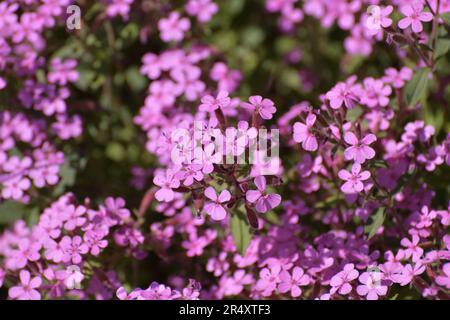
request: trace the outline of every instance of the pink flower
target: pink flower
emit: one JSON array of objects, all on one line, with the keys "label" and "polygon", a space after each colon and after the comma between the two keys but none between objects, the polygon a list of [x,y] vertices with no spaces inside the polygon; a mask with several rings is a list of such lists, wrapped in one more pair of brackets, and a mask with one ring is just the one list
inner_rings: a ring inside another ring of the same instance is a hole
[{"label": "pink flower", "polygon": [[367,300],[378,300],[378,297],[386,295],[387,291],[387,286],[382,284],[382,272],[365,272],[360,275],[359,280],[361,284],[357,288],[357,293],[361,296],[366,296]]},{"label": "pink flower", "polygon": [[30,180],[27,178],[22,178],[21,176],[14,178],[13,178],[5,182],[1,193],[2,197],[9,199],[20,200],[24,195],[24,191],[28,190],[31,186]]},{"label": "pink flower", "polygon": [[436,280],[435,280],[438,285],[445,287],[450,290],[450,263],[446,263],[443,267],[443,270],[442,268],[443,273],[439,276],[436,277]]},{"label": "pink flower", "polygon": [[364,80],[364,90],[363,94],[361,98],[361,104],[367,105],[368,107],[373,108],[378,106],[382,107],[386,107],[389,103],[389,97],[392,93],[392,89],[389,85],[385,85],[385,83],[381,80],[375,79],[370,77],[365,79]]},{"label": "pink flower", "polygon": [[185,6],[186,11],[189,15],[193,16],[197,16],[198,21],[202,23],[204,23],[210,21],[213,15],[215,15],[218,11],[218,5],[210,0],[189,0],[189,1]]},{"label": "pink flower", "polygon": [[189,30],[190,26],[190,21],[186,18],[180,18],[180,14],[176,11],[172,11],[167,18],[162,18],[164,19],[159,20],[158,25],[159,30],[161,39],[165,42],[175,41],[178,42],[182,40],[185,32]]},{"label": "pink flower", "polygon": [[394,274],[392,277],[392,280],[397,283],[398,283],[402,286],[408,285],[409,284],[413,281],[414,277],[419,275],[425,272],[426,267],[423,265],[419,263],[418,263],[413,266],[409,264],[408,264],[402,269],[401,273]]},{"label": "pink flower", "polygon": [[344,155],[346,160],[354,160],[356,163],[363,164],[366,160],[371,159],[375,156],[375,150],[368,146],[377,140],[376,135],[370,134],[366,135],[360,142],[353,132],[346,132],[344,136],[345,143],[346,142],[352,146],[345,149]]},{"label": "pink flower", "polygon": [[385,7],[375,6],[370,6],[368,10],[369,16],[366,21],[366,26],[369,30],[369,34],[375,35],[383,28],[389,28],[392,24],[392,19],[388,18],[393,11],[393,6],[390,5]]},{"label": "pink flower", "polygon": [[346,264],[343,270],[331,278],[330,284],[332,288],[329,293],[333,294],[337,292],[342,295],[346,295],[351,292],[352,288],[350,282],[355,279],[358,278],[359,272],[355,269],[353,264]]},{"label": "pink flower", "polygon": [[433,15],[429,12],[423,12],[424,5],[419,2],[415,2],[414,4],[410,4],[403,6],[400,10],[405,17],[399,21],[398,26],[402,29],[407,29],[411,24],[413,32],[418,33],[422,32],[423,28],[422,22],[428,22],[433,20]]},{"label": "pink flower", "polygon": [[316,120],[316,116],[314,114],[310,113],[307,117],[306,121],[306,125],[300,122],[296,122],[293,127],[294,131],[293,137],[295,142],[302,143],[303,150],[310,151],[314,151],[318,149],[318,143],[317,139],[311,129],[313,127]]},{"label": "pink flower", "polygon": [[347,83],[339,83],[334,87],[326,94],[326,98],[330,101],[330,105],[332,109],[339,109],[343,104],[349,109],[353,109],[358,101],[358,98],[352,89],[352,87]]},{"label": "pink flower", "polygon": [[364,188],[364,185],[362,181],[369,179],[371,175],[369,171],[361,171],[361,166],[358,162],[352,165],[351,173],[344,169],[339,171],[338,175],[340,179],[346,181],[341,187],[342,192],[349,194],[353,194],[361,192]]},{"label": "pink flower", "polygon": [[231,198],[231,193],[227,190],[223,190],[218,197],[216,192],[213,187],[209,187],[205,189],[205,196],[212,201],[205,204],[204,211],[211,216],[213,220],[220,221],[226,218],[227,210],[223,207],[222,203],[228,202]]},{"label": "pink flower", "polygon": [[260,278],[257,282],[255,288],[259,291],[261,291],[261,295],[266,297],[270,296],[275,289],[276,289],[277,285],[280,281],[279,275],[280,275],[281,268],[279,264],[276,264],[269,267],[271,268],[263,268],[259,274]]},{"label": "pink flower", "polygon": [[10,288],[8,293],[10,298],[20,300],[41,300],[41,294],[35,289],[40,287],[42,280],[39,276],[33,277],[31,280],[30,272],[26,270],[21,270],[20,275],[19,274],[21,285],[12,287]]},{"label": "pink flower", "polygon": [[79,264],[82,260],[81,254],[86,254],[89,250],[88,246],[83,242],[81,236],[74,236],[72,239],[68,236],[64,236],[60,242],[60,246],[63,252],[62,261],[68,263],[70,262],[74,264]]},{"label": "pink flower", "polygon": [[402,88],[405,84],[405,82],[410,80],[412,78],[413,74],[412,70],[411,69],[407,67],[403,67],[400,71],[398,71],[394,68],[389,68],[385,70],[385,76],[383,77],[383,81],[390,84],[395,88]]},{"label": "pink flower", "polygon": [[276,112],[276,108],[272,100],[256,95],[257,96],[253,96],[249,97],[249,102],[251,103],[244,102],[241,104],[243,108],[253,111],[256,110],[256,111],[261,117],[262,118],[268,120],[268,119],[272,119],[274,113]]},{"label": "pink flower", "polygon": [[41,258],[39,252],[41,248],[40,244],[36,242],[33,242],[25,238],[19,241],[18,246],[18,250],[14,251],[15,267],[19,269],[24,268],[28,261],[37,261]]},{"label": "pink flower", "polygon": [[3,285],[4,279],[6,274],[4,270],[0,269],[0,289]]},{"label": "pink flower", "polygon": [[281,202],[281,196],[277,194],[266,194],[265,189],[266,191],[266,180],[264,176],[258,176],[253,180],[258,190],[248,190],[246,193],[246,200],[251,203],[256,203],[256,210],[261,213],[264,213],[278,206]]},{"label": "pink flower", "polygon": [[69,82],[76,82],[80,76],[76,70],[77,65],[77,61],[73,59],[62,60],[59,58],[54,58],[51,63],[51,67],[52,71],[48,74],[47,78],[50,83],[56,83],[60,85],[65,85]]},{"label": "pink flower", "polygon": [[419,244],[420,239],[417,235],[413,235],[412,237],[412,241],[404,237],[401,241],[401,245],[407,248],[404,252],[405,254],[405,258],[407,259],[412,256],[412,260],[415,261],[419,260],[422,256],[424,251],[423,250],[418,244]]},{"label": "pink flower", "polygon": [[64,225],[64,228],[69,231],[73,231],[76,227],[79,227],[83,225],[87,220],[84,216],[86,212],[86,208],[84,206],[80,206],[76,207],[74,205],[70,205],[67,209],[63,214],[63,216],[66,221]]},{"label": "pink flower", "polygon": [[155,197],[158,201],[165,202],[171,202],[174,198],[174,191],[171,189],[175,189],[180,186],[180,182],[175,176],[172,170],[168,169],[165,174],[160,174],[154,177],[153,183],[161,188],[155,193]]},{"label": "pink flower", "polygon": [[207,95],[201,98],[201,100],[202,104],[199,106],[199,110],[205,112],[213,112],[219,108],[225,108],[229,106],[231,101],[231,100],[228,96],[228,92],[226,91],[220,91],[215,99],[213,96]]},{"label": "pink flower", "polygon": [[279,274],[280,282],[278,286],[278,290],[282,293],[286,293],[286,292],[290,291],[292,297],[299,297],[302,293],[300,286],[305,286],[309,284],[311,280],[310,276],[304,273],[303,269],[299,267],[294,267],[291,275],[288,271],[284,270]]}]

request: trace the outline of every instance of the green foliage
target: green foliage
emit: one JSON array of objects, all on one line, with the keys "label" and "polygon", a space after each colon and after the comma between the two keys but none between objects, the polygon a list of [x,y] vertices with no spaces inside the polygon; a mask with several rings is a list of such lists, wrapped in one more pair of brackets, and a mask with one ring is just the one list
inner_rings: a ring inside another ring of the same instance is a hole
[{"label": "green foliage", "polygon": [[414,106],[418,103],[423,101],[426,97],[428,85],[430,80],[429,78],[430,74],[430,68],[422,68],[415,73],[413,77],[410,81],[405,88],[405,95],[406,101],[409,106]]},{"label": "green foliage", "polygon": [[378,230],[383,224],[385,220],[386,216],[385,213],[386,209],[383,207],[376,209],[375,213],[371,215],[371,223],[365,226],[364,230],[367,235],[368,239],[370,239],[375,235]]},{"label": "green foliage", "polygon": [[235,245],[238,251],[242,255],[244,255],[250,243],[252,235],[251,230],[246,217],[244,213],[240,210],[236,210],[232,215],[231,220],[231,229]]},{"label": "green foliage", "polygon": [[5,224],[10,223],[25,216],[27,210],[27,206],[24,204],[18,202],[12,201],[6,201],[0,204],[0,224]]}]

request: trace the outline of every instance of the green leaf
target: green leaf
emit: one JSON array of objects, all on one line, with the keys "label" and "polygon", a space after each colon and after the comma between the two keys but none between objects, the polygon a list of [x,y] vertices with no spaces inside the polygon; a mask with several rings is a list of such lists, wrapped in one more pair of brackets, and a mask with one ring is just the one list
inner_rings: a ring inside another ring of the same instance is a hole
[{"label": "green leaf", "polygon": [[356,121],[356,120],[363,112],[363,111],[360,107],[356,107],[348,110],[346,115],[346,119],[352,122]]},{"label": "green leaf", "polygon": [[383,207],[376,209],[376,213],[372,215],[371,219],[372,221],[370,224],[365,226],[365,233],[368,234],[368,239],[370,239],[375,235],[379,228],[383,225],[385,218],[385,209],[386,208]]},{"label": "green leaf", "polygon": [[245,214],[241,210],[237,210],[231,217],[231,230],[235,245],[238,251],[242,255],[244,255],[251,240],[252,235],[251,233],[251,229],[247,221]]},{"label": "green leaf", "polygon": [[450,25],[450,12],[446,12],[448,13],[441,14],[441,18],[448,24]]},{"label": "green leaf", "polygon": [[348,74],[351,74],[356,72],[363,64],[366,60],[366,57],[361,55],[356,55],[349,57],[348,62],[347,60],[345,64],[343,67],[344,71]]},{"label": "green leaf", "polygon": [[393,297],[390,298],[390,300],[397,300],[397,299],[399,295],[397,292]]},{"label": "green leaf", "polygon": [[25,215],[27,208],[25,204],[13,201],[7,201],[0,204],[0,224],[5,224],[13,222],[21,218]]},{"label": "green leaf", "polygon": [[423,68],[417,71],[411,80],[405,87],[405,95],[406,101],[409,106],[414,106],[420,101],[426,98],[427,91],[429,79],[428,77],[430,70],[429,68]]},{"label": "green leaf", "polygon": [[28,226],[31,227],[39,222],[40,212],[39,208],[35,207],[34,206],[27,214],[26,221]]},{"label": "green leaf", "polygon": [[66,189],[66,188],[74,185],[76,178],[76,174],[77,172],[75,168],[71,167],[71,166],[68,160],[66,160],[64,164],[61,166],[59,174],[60,174],[61,178],[61,179],[57,187],[54,189],[53,193],[56,197],[57,196],[61,195]]},{"label": "green leaf", "polygon": [[437,41],[435,50],[434,55],[434,60],[437,60],[442,57],[445,56],[450,49],[450,39],[444,38],[438,38]]},{"label": "green leaf", "polygon": [[125,78],[127,82],[131,89],[135,92],[139,92],[144,89],[147,85],[147,81],[145,77],[143,77],[136,66],[135,66],[128,68],[125,75]]}]

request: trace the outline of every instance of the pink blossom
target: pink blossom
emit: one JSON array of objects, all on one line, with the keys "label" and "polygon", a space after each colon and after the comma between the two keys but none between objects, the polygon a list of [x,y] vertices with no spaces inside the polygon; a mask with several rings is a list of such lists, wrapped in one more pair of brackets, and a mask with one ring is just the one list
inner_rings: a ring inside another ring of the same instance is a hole
[{"label": "pink blossom", "polygon": [[419,263],[418,263],[413,266],[409,264],[408,264],[402,269],[401,273],[398,273],[392,276],[393,281],[400,284],[402,286],[408,285],[409,284],[413,281],[414,277],[419,275],[425,272],[426,267],[423,265]]},{"label": "pink blossom", "polygon": [[153,183],[161,188],[155,193],[155,197],[158,201],[169,202],[174,199],[174,191],[171,189],[175,189],[180,186],[180,182],[175,176],[173,170],[167,170],[165,174],[159,174],[154,177]]},{"label": "pink blossom", "polygon": [[361,284],[357,286],[357,293],[361,296],[366,296],[367,300],[378,300],[379,296],[383,296],[387,294],[388,287],[382,284],[382,272],[364,272],[359,276],[359,280]]},{"label": "pink blossom", "polygon": [[435,281],[436,281],[437,284],[444,287],[449,290],[450,290],[450,263],[447,263],[443,266],[441,275],[437,276]]},{"label": "pink blossom", "polygon": [[378,106],[382,107],[386,107],[389,103],[389,97],[393,91],[390,86],[385,84],[382,80],[372,78],[368,78],[364,79],[364,90],[363,94],[361,98],[361,104],[366,105],[371,108],[374,108]]},{"label": "pink blossom", "polygon": [[355,93],[351,83],[339,83],[334,87],[326,94],[326,98],[330,101],[330,105],[332,109],[338,109],[344,104],[346,108],[350,109],[354,108],[359,99]]},{"label": "pink blossom", "polygon": [[72,59],[62,60],[58,58],[54,58],[51,63],[51,71],[48,75],[48,81],[51,83],[57,83],[60,85],[65,85],[69,82],[76,82],[80,76],[76,70],[75,71],[77,64],[76,60]]},{"label": "pink blossom", "polygon": [[361,192],[364,188],[364,185],[362,181],[368,180],[371,175],[369,171],[361,171],[361,165],[358,163],[354,163],[350,172],[344,169],[340,170],[338,174],[339,178],[346,181],[341,187],[342,192],[349,194],[353,194]]},{"label": "pink blossom", "polygon": [[218,12],[218,5],[210,0],[189,0],[185,7],[187,13],[192,16],[196,16],[199,22],[205,23],[211,20],[214,15]]},{"label": "pink blossom", "polygon": [[225,108],[229,106],[231,101],[231,100],[228,96],[228,92],[226,91],[220,91],[215,99],[214,97],[213,97],[209,95],[204,96],[201,100],[202,104],[198,107],[200,111],[209,112],[213,112],[218,109],[221,108]]},{"label": "pink blossom", "polygon": [[345,149],[344,155],[346,160],[353,160],[357,163],[362,164],[367,160],[372,159],[375,155],[375,151],[369,145],[376,141],[376,136],[372,134],[369,134],[359,141],[355,134],[351,132],[346,132],[344,135],[344,139],[346,143],[352,146]]},{"label": "pink blossom", "polygon": [[81,236],[74,236],[72,239],[68,236],[64,236],[61,241],[60,244],[63,253],[62,262],[70,262],[74,264],[79,264],[82,260],[81,255],[87,253],[89,249],[87,245],[83,242]]},{"label": "pink blossom", "polygon": [[415,261],[419,260],[422,256],[424,251],[423,250],[419,245],[420,239],[417,235],[413,235],[411,241],[407,238],[403,238],[401,241],[401,245],[407,248],[404,250],[405,254],[405,258],[408,258],[412,256],[413,261]]},{"label": "pink blossom", "polygon": [[338,273],[331,278],[330,284],[332,288],[329,293],[333,294],[337,292],[342,295],[346,295],[350,293],[352,289],[352,285],[349,283],[354,279],[358,278],[359,272],[354,268],[354,264],[346,264],[341,272]]},{"label": "pink blossom", "polygon": [[310,151],[316,151],[318,148],[318,142],[316,137],[312,130],[313,127],[316,121],[316,116],[310,112],[307,117],[306,121],[306,125],[300,122],[296,122],[293,127],[294,131],[293,137],[295,142],[302,143],[303,150]]},{"label": "pink blossom", "polygon": [[385,70],[385,75],[383,79],[386,83],[392,84],[393,87],[398,89],[403,87],[407,81],[411,80],[413,73],[411,69],[407,67],[403,67],[400,71],[398,71],[394,68],[389,68]]},{"label": "pink blossom", "polygon": [[393,6],[389,5],[384,7],[377,6],[373,6],[369,7],[369,16],[366,21],[366,27],[370,30],[370,34],[375,35],[383,28],[389,28],[392,24],[392,19],[388,18],[393,11]]},{"label": "pink blossom", "polygon": [[204,207],[204,211],[209,215],[210,215],[213,220],[220,221],[226,218],[227,210],[223,207],[223,203],[230,201],[231,195],[228,190],[222,190],[218,197],[216,191],[211,187],[206,188],[204,193],[207,198],[213,202],[207,202]]},{"label": "pink blossom", "polygon": [[242,107],[248,110],[252,111],[256,111],[260,115],[262,119],[272,119],[273,115],[276,111],[276,108],[272,100],[265,98],[261,96],[257,95],[258,96],[253,96],[249,97],[249,103],[245,102],[241,103]]},{"label": "pink blossom", "polygon": [[10,298],[20,300],[41,300],[41,295],[37,289],[41,286],[42,281],[41,277],[38,276],[31,278],[30,272],[26,270],[20,270],[20,282],[21,282],[19,286],[15,286],[10,288],[8,293]]},{"label": "pink blossom", "polygon": [[165,42],[173,41],[178,42],[182,40],[185,32],[189,30],[190,26],[190,21],[186,18],[180,18],[180,14],[176,11],[172,11],[167,18],[162,18],[164,19],[159,20],[158,25],[159,30],[161,39]]},{"label": "pink blossom", "polygon": [[277,285],[280,281],[279,275],[280,276],[281,269],[280,265],[274,265],[269,268],[263,268],[260,272],[259,274],[260,278],[257,282],[256,285],[256,289],[260,291],[263,296],[270,296],[275,289],[276,289]]},{"label": "pink blossom", "polygon": [[291,273],[285,270],[282,271],[279,276],[280,282],[278,285],[278,289],[281,293],[285,293],[290,291],[291,296],[295,298],[300,296],[302,293],[300,286],[304,286],[308,285],[311,281],[310,276],[305,274],[303,269],[299,267],[294,267]]},{"label": "pink blossom", "polygon": [[433,15],[429,12],[423,12],[424,6],[421,2],[416,2],[412,4],[407,4],[400,8],[400,12],[406,17],[399,21],[398,26],[402,29],[407,29],[411,24],[413,32],[418,33],[422,32],[423,28],[422,22],[428,22],[433,20]]},{"label": "pink blossom", "polygon": [[256,203],[256,210],[261,213],[264,213],[271,210],[276,207],[281,203],[281,196],[277,194],[266,194],[266,178],[263,176],[258,176],[253,180],[258,190],[248,190],[246,193],[246,200],[251,203]]}]

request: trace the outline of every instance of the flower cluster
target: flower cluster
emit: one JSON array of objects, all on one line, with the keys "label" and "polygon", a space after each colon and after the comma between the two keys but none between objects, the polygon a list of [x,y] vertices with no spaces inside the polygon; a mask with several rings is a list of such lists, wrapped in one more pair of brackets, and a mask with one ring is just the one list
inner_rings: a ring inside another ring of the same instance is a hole
[{"label": "flower cluster", "polygon": [[[324,28],[330,28],[336,25],[341,29],[349,33],[344,42],[345,48],[350,55],[370,55],[376,42],[383,40],[383,30],[392,42],[395,37],[399,37],[402,30],[423,35],[423,25],[433,20],[433,12],[437,11],[441,13],[450,12],[450,5],[448,1],[406,0],[392,1],[392,5],[385,6],[381,0],[357,0],[353,1],[341,0],[333,2],[325,0],[307,0],[303,2],[301,8],[298,0],[266,0],[266,9],[270,12],[277,12],[281,13],[280,24],[281,30],[289,33],[293,31],[295,25],[301,23],[305,15],[318,19]],[[401,19],[395,24],[390,16],[395,10],[400,13]],[[406,37],[415,37],[407,33]],[[440,3],[438,9],[436,3]]]},{"label": "flower cluster", "polygon": [[34,187],[38,189],[56,185],[59,179],[60,166],[65,162],[63,153],[58,150],[57,141],[65,141],[80,136],[82,131],[82,121],[78,115],[70,115],[67,104],[70,95],[69,84],[78,81],[77,62],[73,59],[63,59],[56,57],[48,59],[44,55],[46,41],[44,37],[46,30],[62,23],[65,10],[70,1],[48,1],[36,7],[32,0],[26,7],[8,1],[0,3],[0,90],[2,94],[2,105],[12,110],[0,111],[0,181],[1,193],[0,198],[28,202],[30,198],[29,191]]},{"label": "flower cluster", "polygon": [[[41,214],[38,223],[31,228],[27,227],[24,221],[17,221],[13,229],[3,234],[0,239],[1,247],[0,253],[4,259],[2,271],[2,281],[18,283],[9,289],[9,297],[13,299],[31,299],[73,297],[86,298],[93,296],[97,299],[110,299],[117,294],[120,299],[195,299],[198,295],[199,286],[194,283],[179,292],[153,282],[147,290],[134,290],[128,295],[124,290],[116,272],[109,270],[120,256],[129,256],[139,260],[147,256],[143,248],[145,237],[121,198],[109,198],[97,209],[91,208],[89,199],[86,199],[84,204],[77,204],[72,194],[68,194],[61,197]],[[109,266],[105,264],[106,260],[101,257],[107,257]],[[113,250],[113,254],[104,252]]]},{"label": "flower cluster", "polygon": [[[104,0],[94,5],[84,1],[82,28],[66,35],[65,21],[70,0],[0,2],[0,299],[117,299],[121,300],[256,299],[368,300],[417,298],[450,300],[450,200],[448,196],[450,141],[448,114],[449,54],[450,0],[383,1],[371,0],[265,0],[261,3],[211,0],[163,1]],[[267,15],[279,14],[278,28],[258,24]]]}]

